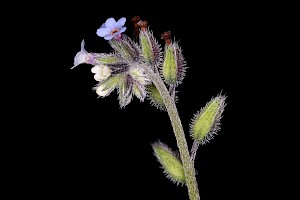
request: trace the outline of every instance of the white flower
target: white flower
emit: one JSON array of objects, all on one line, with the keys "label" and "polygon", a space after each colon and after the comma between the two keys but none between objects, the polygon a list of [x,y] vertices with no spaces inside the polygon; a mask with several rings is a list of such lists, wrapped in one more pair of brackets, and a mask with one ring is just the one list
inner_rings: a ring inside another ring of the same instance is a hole
[{"label": "white flower", "polygon": [[82,40],[81,45],[81,51],[79,51],[76,55],[74,59],[74,66],[70,69],[72,69],[79,65],[83,63],[86,63],[87,58],[89,55],[89,54],[84,48],[85,43],[84,40]]},{"label": "white flower", "polygon": [[96,88],[96,92],[99,96],[104,97],[108,95],[111,91],[108,89],[104,90],[106,86],[107,85],[103,84],[101,85]]},{"label": "white flower", "polygon": [[95,73],[94,78],[97,81],[102,81],[107,79],[111,74],[111,70],[108,66],[102,65],[97,65],[91,69],[92,73]]}]

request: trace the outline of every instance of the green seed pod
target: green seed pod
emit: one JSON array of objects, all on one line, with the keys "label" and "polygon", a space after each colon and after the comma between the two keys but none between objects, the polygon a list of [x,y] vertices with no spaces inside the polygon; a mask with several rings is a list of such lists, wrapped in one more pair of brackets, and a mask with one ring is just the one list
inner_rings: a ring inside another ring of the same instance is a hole
[{"label": "green seed pod", "polygon": [[163,111],[167,110],[166,109],[165,105],[161,96],[159,92],[154,84],[149,84],[151,85],[148,85],[147,89],[148,93],[148,97],[151,103],[151,105],[152,105]]},{"label": "green seed pod", "polygon": [[161,49],[160,45],[158,43],[151,32],[148,30],[144,31],[141,31],[139,36],[140,40],[140,44],[144,61],[152,66],[159,66],[161,62],[162,58]]},{"label": "green seed pod", "polygon": [[193,139],[202,144],[204,144],[210,141],[214,136],[220,128],[220,119],[222,118],[222,114],[224,110],[226,97],[222,95],[218,95],[218,96],[214,98],[209,102],[207,103],[205,107],[201,109],[201,111],[196,114],[195,114],[190,126],[190,133]]},{"label": "green seed pod", "polygon": [[154,154],[160,163],[164,172],[169,179],[178,185],[179,184],[185,184],[185,176],[183,166],[181,161],[177,155],[170,149],[164,144],[160,142],[157,142],[152,145],[154,152]]},{"label": "green seed pod", "polygon": [[161,73],[164,78],[164,80],[167,84],[172,85],[170,84],[176,85],[180,84],[184,78],[186,69],[186,64],[183,57],[182,52],[178,44],[175,42],[176,43],[167,44],[165,47],[163,65],[162,63]]},{"label": "green seed pod", "polygon": [[127,60],[131,62],[135,61],[135,62],[140,60],[140,57],[141,51],[138,45],[134,42],[127,36],[124,34],[122,34],[122,38],[121,39],[117,39],[113,38],[113,39],[109,41],[109,43],[114,50],[115,50],[116,54],[120,55],[124,60]]}]

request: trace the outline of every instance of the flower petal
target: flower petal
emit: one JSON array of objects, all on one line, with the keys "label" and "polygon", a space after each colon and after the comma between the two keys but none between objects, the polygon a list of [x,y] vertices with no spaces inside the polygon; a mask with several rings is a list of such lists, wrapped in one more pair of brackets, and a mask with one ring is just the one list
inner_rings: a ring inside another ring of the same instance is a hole
[{"label": "flower petal", "polygon": [[107,78],[108,77],[111,75],[111,71],[109,67],[108,66],[104,66],[102,72],[103,76]]},{"label": "flower petal", "polygon": [[122,33],[126,30],[126,27],[122,27],[119,32]]},{"label": "flower petal", "polygon": [[104,37],[110,34],[110,29],[106,28],[101,28],[97,29],[97,30],[96,34],[100,37]]},{"label": "flower petal", "polygon": [[95,73],[100,73],[101,71],[101,67],[98,65],[94,66],[92,69],[91,67],[91,72],[97,74]]},{"label": "flower petal", "polygon": [[105,79],[103,75],[99,73],[97,73],[94,75],[94,79],[97,81],[101,81]]},{"label": "flower petal", "polygon": [[81,43],[81,50],[83,53],[87,53],[87,52],[84,47],[85,45],[84,38]]},{"label": "flower petal", "polygon": [[110,40],[115,36],[113,35],[108,35],[103,38],[106,40]]},{"label": "flower petal", "polygon": [[116,27],[116,22],[114,18],[108,18],[105,23],[106,28],[113,29]]},{"label": "flower petal", "polygon": [[118,29],[119,28],[120,29],[123,25],[124,27],[125,21],[126,23],[126,18],[124,17],[120,18],[116,23]]},{"label": "flower petal", "polygon": [[70,69],[72,69],[81,64],[85,62],[85,58],[86,54],[83,52],[81,51],[77,53],[74,58],[74,64],[73,62],[74,66]]},{"label": "flower petal", "polygon": [[105,23],[103,23],[100,28],[106,28]]}]

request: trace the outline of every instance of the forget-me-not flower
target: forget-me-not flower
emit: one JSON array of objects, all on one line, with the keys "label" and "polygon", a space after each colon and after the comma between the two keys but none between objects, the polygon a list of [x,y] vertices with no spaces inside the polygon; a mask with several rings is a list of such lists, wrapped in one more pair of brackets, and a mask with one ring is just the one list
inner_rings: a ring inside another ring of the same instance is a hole
[{"label": "forget-me-not flower", "polygon": [[104,22],[98,30],[97,28],[97,35],[101,37],[104,37],[105,40],[110,40],[113,38],[121,38],[121,33],[123,33],[126,29],[126,27],[123,27],[126,21],[126,19],[127,18],[123,17],[116,22],[114,18],[108,18],[105,23]]}]

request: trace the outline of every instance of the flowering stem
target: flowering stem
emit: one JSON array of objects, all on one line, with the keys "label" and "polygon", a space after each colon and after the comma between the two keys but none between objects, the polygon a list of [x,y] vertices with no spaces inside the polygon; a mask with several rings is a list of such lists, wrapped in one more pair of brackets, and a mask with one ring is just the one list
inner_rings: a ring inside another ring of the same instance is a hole
[{"label": "flowering stem", "polygon": [[190,200],[200,200],[200,196],[199,194],[198,187],[195,175],[195,171],[193,163],[192,163],[190,155],[182,125],[178,113],[174,100],[170,95],[169,92],[164,83],[159,75],[153,72],[149,67],[144,67],[149,77],[153,82],[160,94],[163,100],[170,118],[174,133],[176,138],[179,151],[185,174],[186,183]]}]

